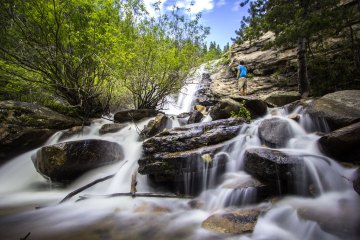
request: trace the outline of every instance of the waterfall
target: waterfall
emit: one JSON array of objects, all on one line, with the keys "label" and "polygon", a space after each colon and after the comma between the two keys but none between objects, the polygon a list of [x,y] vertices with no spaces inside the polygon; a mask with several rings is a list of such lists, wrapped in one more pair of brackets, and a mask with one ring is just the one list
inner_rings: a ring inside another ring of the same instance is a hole
[{"label": "waterfall", "polygon": [[[243,125],[237,137],[229,141],[216,157],[226,157],[228,161],[221,177],[217,178],[216,168],[209,168],[205,164],[200,182],[195,182],[192,173],[185,174],[185,187],[188,191],[198,183],[203,192],[194,200],[200,207],[192,209],[189,199],[116,197],[104,199],[104,195],[130,191],[132,175],[136,174],[138,192],[166,191],[150,184],[146,177],[137,173],[137,162],[141,155],[142,142],[138,141],[138,128],[142,129],[151,119],[147,119],[136,124],[132,123],[118,132],[99,135],[99,129],[110,120],[95,120],[81,132],[64,138],[61,131],[55,134],[44,144],[48,145],[66,141],[86,139],[103,139],[120,144],[124,150],[125,159],[117,163],[89,171],[65,187],[50,183],[35,170],[31,158],[36,149],[18,156],[0,167],[0,239],[20,239],[30,233],[29,239],[207,239],[241,239],[245,240],[282,239],[327,239],[331,240],[346,239],[356,240],[358,232],[347,232],[349,225],[342,229],[328,229],[326,224],[320,225],[315,221],[319,215],[325,215],[337,222],[347,219],[350,223],[359,225],[360,198],[353,190],[348,180],[355,170],[345,168],[332,159],[325,156],[320,152],[316,144],[319,137],[317,131],[328,132],[329,128],[323,120],[311,118],[302,108],[290,112],[280,109],[277,116],[268,115]],[[294,194],[277,199],[260,199],[266,186],[244,171],[245,152],[250,149],[258,148],[265,149],[259,135],[259,127],[265,119],[279,118],[288,122],[292,132],[292,136],[285,146],[276,149],[303,162],[301,173],[294,181],[296,185]],[[240,235],[218,234],[204,229],[200,226],[204,220],[215,212],[226,208],[239,209],[251,206],[255,206],[260,203],[266,205],[267,210],[259,217],[253,233]],[[169,98],[170,105],[166,106],[165,113],[174,114],[191,111],[194,96],[206,67],[202,66],[195,76],[190,79],[191,84],[183,88],[177,99]],[[116,175],[110,180],[102,182],[78,194],[64,204],[58,204],[67,194],[92,181],[112,174]],[[300,114],[300,119],[298,123],[286,117],[292,113]],[[306,195],[310,185],[313,196]],[[175,117],[173,126],[179,125]],[[81,200],[89,195],[91,199]]]}]

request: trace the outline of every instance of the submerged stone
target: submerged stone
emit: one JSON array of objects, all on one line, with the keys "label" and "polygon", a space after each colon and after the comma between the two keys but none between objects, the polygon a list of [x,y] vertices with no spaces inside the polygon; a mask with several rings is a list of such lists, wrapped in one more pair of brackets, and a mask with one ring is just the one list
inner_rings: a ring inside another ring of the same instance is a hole
[{"label": "submerged stone", "polygon": [[267,146],[277,148],[285,147],[288,142],[294,135],[289,122],[283,119],[274,117],[276,118],[272,118],[263,120],[259,126],[258,130],[260,139],[264,142]]},{"label": "submerged stone", "polygon": [[134,109],[130,110],[125,110],[117,112],[114,116],[114,121],[118,123],[121,123],[135,121],[135,122],[145,118],[154,117],[159,113],[159,111],[152,109]]}]

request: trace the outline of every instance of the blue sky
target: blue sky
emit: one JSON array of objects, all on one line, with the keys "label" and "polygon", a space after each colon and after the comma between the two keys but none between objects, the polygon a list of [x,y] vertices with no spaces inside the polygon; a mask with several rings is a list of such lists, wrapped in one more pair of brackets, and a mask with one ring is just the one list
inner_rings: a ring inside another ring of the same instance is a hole
[{"label": "blue sky", "polygon": [[[231,37],[235,37],[235,30],[239,29],[241,20],[243,16],[247,14],[247,9],[239,6],[241,0],[161,0],[161,7],[164,12],[165,11],[173,6],[174,4],[180,8],[186,9],[190,9],[189,14],[194,14],[202,12],[202,24],[211,28],[211,32],[207,39],[207,42],[214,41],[219,44],[221,48],[227,43],[232,44]],[[143,0],[146,6],[149,13],[153,14],[151,7],[152,4],[160,0]]]}]

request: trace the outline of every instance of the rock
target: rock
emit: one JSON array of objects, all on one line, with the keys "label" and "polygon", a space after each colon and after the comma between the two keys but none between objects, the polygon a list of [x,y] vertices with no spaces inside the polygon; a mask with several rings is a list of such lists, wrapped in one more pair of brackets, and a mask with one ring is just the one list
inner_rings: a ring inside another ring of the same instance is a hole
[{"label": "rock", "polygon": [[75,126],[82,125],[82,122],[76,119],[62,115],[47,108],[34,103],[19,102],[13,101],[2,101],[0,104],[0,148],[1,148],[0,155],[0,163],[24,152],[38,147],[48,139],[51,135],[60,130],[66,129]]},{"label": "rock", "polygon": [[354,175],[353,183],[353,187],[356,192],[360,195],[360,168],[358,168]]},{"label": "rock", "polygon": [[275,107],[280,107],[285,105],[296,101],[301,99],[301,94],[300,96],[299,92],[293,91],[289,91],[291,92],[279,92],[271,93],[265,100],[265,102],[270,103],[270,105],[277,106]]},{"label": "rock", "polygon": [[335,130],[349,125],[360,121],[360,105],[359,101],[360,97],[360,90],[347,90],[343,91],[340,91],[328,94],[320,98],[312,100],[305,100],[299,101],[293,104],[287,105],[287,108],[290,110],[295,108],[298,106],[303,106],[309,114],[318,118],[325,119],[328,123],[331,130]]},{"label": "rock", "polygon": [[206,107],[202,105],[195,105],[194,108],[194,110],[198,111],[202,113],[205,113],[206,111]]},{"label": "rock", "polygon": [[238,96],[234,97],[230,97],[233,99],[238,102],[245,102],[245,106],[250,112],[252,120],[253,119],[260,117],[261,117],[267,114],[267,104],[263,101],[255,97],[247,96]]},{"label": "rock", "polygon": [[69,129],[62,131],[60,138],[59,136],[59,141],[63,141],[63,140],[79,134],[83,134],[85,129],[83,126],[76,126],[74,127],[73,127]]},{"label": "rock", "polygon": [[169,123],[170,125],[169,119],[167,116],[161,113],[154,118],[156,119],[151,120],[143,130],[141,131],[140,136],[139,135],[141,141],[145,140],[147,138],[154,136],[158,133],[162,132],[167,126]]},{"label": "rock", "polygon": [[[228,119],[202,123],[192,124],[181,127],[163,131],[155,136],[148,139],[143,143],[143,155],[139,160],[139,173],[150,176],[150,178],[156,186],[170,186],[170,190],[179,193],[185,193],[191,195],[197,195],[202,190],[204,178],[203,176],[211,169],[215,177],[219,176],[224,172],[226,164],[228,160],[228,156],[221,153],[223,147],[230,145],[226,141],[236,137],[244,120],[238,119]],[[188,184],[184,181],[192,181],[191,188],[187,188]]]},{"label": "rock", "polygon": [[125,110],[118,112],[114,115],[114,121],[118,123],[122,123],[132,121],[138,121],[145,118],[154,117],[159,113],[159,111],[151,109],[137,109],[133,110]]},{"label": "rock", "polygon": [[188,120],[188,124],[198,123],[201,122],[201,121],[204,116],[200,111],[193,111],[190,116]]},{"label": "rock", "polygon": [[36,170],[46,178],[54,182],[60,182],[65,183],[74,180],[87,171],[102,166],[111,164],[121,160],[124,158],[122,147],[116,143],[102,140],[90,139],[88,140],[83,140],[66,142],[43,147],[37,151],[37,152],[32,158]]},{"label": "rock", "polygon": [[291,114],[287,116],[288,118],[297,122],[299,122],[300,118],[300,115],[298,114]]},{"label": "rock", "polygon": [[309,186],[312,184],[303,181],[304,177],[306,174],[303,160],[299,157],[286,154],[278,150],[263,148],[252,148],[245,151],[244,160],[244,170],[256,178],[264,182],[273,188],[274,194],[280,193],[281,194],[291,193],[308,194],[308,192],[301,193],[297,192],[297,185],[305,186]]},{"label": "rock", "polygon": [[277,148],[285,147],[288,142],[294,135],[294,134],[288,121],[285,120],[280,118],[274,117],[272,118],[263,120],[259,126],[258,130],[260,139],[268,146],[270,147]]},{"label": "rock", "polygon": [[356,212],[360,212],[360,208],[358,203],[348,199],[343,198],[338,200],[336,205],[332,206],[327,204],[310,206],[303,207],[299,208],[297,212],[300,218],[316,222],[323,230],[329,233],[337,236],[341,239],[346,239],[353,240],[357,239],[360,235],[360,230],[359,226],[360,220],[360,214],[353,214]]},{"label": "rock", "polygon": [[111,123],[107,124],[102,125],[102,126],[99,130],[99,134],[101,135],[109,133],[114,133],[119,131],[124,128],[128,126],[128,124]]},{"label": "rock", "polygon": [[220,120],[202,123],[192,124],[164,131],[154,137],[150,138],[143,143],[143,150],[145,155],[163,152],[180,152],[198,148],[217,144],[231,139],[236,136],[241,128],[241,126],[245,121],[241,119],[228,119],[224,120]]},{"label": "rock", "polygon": [[360,142],[360,122],[353,124],[343,128],[338,129],[330,133],[323,136],[319,139],[319,145],[323,152],[340,161],[347,162],[356,162],[354,161],[360,162],[360,148],[359,150]]},{"label": "rock", "polygon": [[225,211],[225,212],[214,214],[209,217],[202,223],[202,227],[208,230],[213,231],[218,233],[233,234],[241,234],[248,233],[252,232],[257,222],[257,221],[262,209],[254,208],[252,209],[228,210]]},{"label": "rock", "polygon": [[219,102],[212,108],[211,109],[209,113],[213,120],[224,119],[230,118],[233,111],[235,113],[239,112],[239,111],[241,107],[240,103],[236,101],[229,98],[225,98],[227,99],[223,99]]}]

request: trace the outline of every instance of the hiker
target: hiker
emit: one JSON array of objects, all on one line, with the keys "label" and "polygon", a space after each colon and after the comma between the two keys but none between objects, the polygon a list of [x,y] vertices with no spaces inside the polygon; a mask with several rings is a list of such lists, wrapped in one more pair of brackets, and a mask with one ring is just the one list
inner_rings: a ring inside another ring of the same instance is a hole
[{"label": "hiker", "polygon": [[247,85],[247,69],[244,65],[244,61],[240,61],[240,65],[237,68],[238,87],[239,90],[241,95],[246,95]]}]

